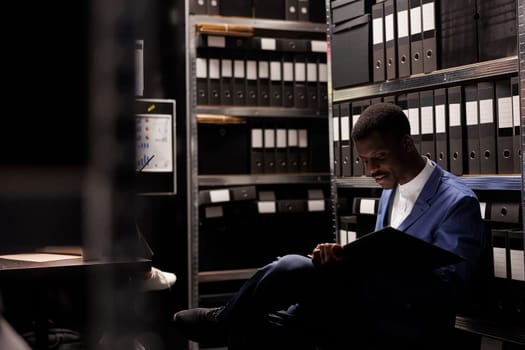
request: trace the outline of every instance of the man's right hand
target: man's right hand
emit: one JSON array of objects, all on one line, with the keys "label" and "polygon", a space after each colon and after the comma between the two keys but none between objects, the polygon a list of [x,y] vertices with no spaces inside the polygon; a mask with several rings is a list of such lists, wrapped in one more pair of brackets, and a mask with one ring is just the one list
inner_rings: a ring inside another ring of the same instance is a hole
[{"label": "man's right hand", "polygon": [[341,245],[337,243],[323,243],[317,245],[312,252],[311,257],[313,262],[316,266],[323,267],[329,266],[340,263],[346,259],[346,257],[343,253],[343,249]]}]

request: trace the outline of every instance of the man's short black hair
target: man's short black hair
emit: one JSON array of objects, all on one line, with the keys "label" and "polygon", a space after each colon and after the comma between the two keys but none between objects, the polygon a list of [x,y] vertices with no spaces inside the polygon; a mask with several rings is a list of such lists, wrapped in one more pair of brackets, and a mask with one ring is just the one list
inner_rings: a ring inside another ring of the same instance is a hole
[{"label": "man's short black hair", "polygon": [[400,138],[406,135],[410,135],[410,124],[408,118],[400,107],[391,103],[377,103],[370,106],[364,110],[353,127],[352,132],[352,138],[354,141],[363,139],[368,137],[374,132],[378,132],[383,135],[391,135]]}]

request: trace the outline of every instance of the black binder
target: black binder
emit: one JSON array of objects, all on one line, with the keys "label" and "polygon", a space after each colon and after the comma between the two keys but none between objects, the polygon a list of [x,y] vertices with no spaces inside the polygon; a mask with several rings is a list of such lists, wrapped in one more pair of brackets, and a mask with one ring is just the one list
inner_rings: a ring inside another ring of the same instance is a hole
[{"label": "black binder", "polygon": [[197,105],[208,105],[208,71],[207,62],[208,62],[206,58],[201,58],[197,57],[196,60],[196,69],[197,91]]},{"label": "black binder", "polygon": [[334,103],[332,107],[333,136],[333,147],[334,157],[333,161],[334,165],[334,172],[336,177],[342,177],[341,157],[341,153],[340,130],[340,106],[338,103]]},{"label": "black binder", "polygon": [[423,48],[422,25],[422,20],[421,15],[422,13],[421,0],[409,0],[410,10],[410,38],[411,60],[411,75],[421,73],[424,71],[423,62]]},{"label": "black binder", "polygon": [[478,82],[478,89],[479,113],[479,128],[480,160],[480,168],[481,174],[495,174],[497,171],[496,166],[497,162],[496,143],[496,130],[494,104],[494,82]]},{"label": "black binder", "polygon": [[397,57],[398,73],[399,77],[406,77],[411,75],[411,63],[410,40],[410,27],[409,4],[408,0],[396,0],[396,18],[397,40]]},{"label": "black binder", "polygon": [[448,101],[447,105],[449,121],[448,125],[449,129],[449,157],[450,171],[454,174],[459,176],[465,174],[465,155],[465,144],[463,134],[464,126],[465,124],[462,106],[463,102],[463,92],[461,86],[454,86],[447,89],[447,95]]},{"label": "black binder", "polygon": [[344,253],[348,256],[350,263],[355,263],[365,268],[378,269],[397,269],[401,268],[413,270],[432,270],[441,267],[466,261],[463,257],[411,235],[398,230],[392,227],[388,226],[384,228],[367,234],[343,246]]},{"label": "black binder", "polygon": [[347,102],[340,104],[340,137],[341,157],[342,177],[348,177],[352,176],[352,168],[351,145],[350,135],[351,129],[351,104]]},{"label": "black binder", "polygon": [[208,103],[211,105],[221,105],[221,74],[220,59],[214,58],[209,58],[208,61]]},{"label": "black binder", "polygon": [[484,61],[504,57],[512,56],[517,54],[517,13],[516,0],[478,0],[479,25],[478,26],[479,60]]},{"label": "black binder", "polygon": [[233,62],[233,74],[234,78],[233,83],[233,104],[236,106],[241,106],[246,105],[246,73],[245,60],[235,59]]},{"label": "black binder", "polygon": [[306,78],[306,58],[302,55],[296,54],[294,57],[294,106],[298,108],[304,108],[308,107],[307,91]]},{"label": "black binder", "polygon": [[231,58],[221,58],[221,78],[220,85],[221,105],[233,105],[233,62]]},{"label": "black binder", "polygon": [[520,93],[519,84],[519,77],[511,77],[512,108],[514,132],[513,135],[513,143],[514,173],[518,174],[522,173],[522,165],[521,132]]},{"label": "black binder", "polygon": [[497,133],[497,166],[499,174],[511,174],[514,170],[514,150],[513,141],[514,135],[512,103],[511,88],[510,79],[500,79],[495,82],[496,97]]},{"label": "black binder", "polygon": [[282,61],[282,69],[283,91],[283,103],[284,107],[293,107],[295,103],[294,78],[294,67],[293,56],[289,54],[285,54]]},{"label": "black binder", "polygon": [[257,61],[253,60],[247,60],[246,63],[246,105],[251,106],[257,106],[258,102],[258,92],[257,65]]},{"label": "black binder", "polygon": [[449,123],[447,113],[447,94],[445,88],[442,88],[434,90],[435,120],[435,132],[436,154],[436,161],[443,169],[450,170],[449,159],[448,139],[449,131]]},{"label": "black binder", "polygon": [[432,160],[436,161],[435,138],[435,128],[434,123],[435,119],[434,114],[434,90],[426,90],[420,92],[421,112],[421,154]]},{"label": "black binder", "polygon": [[422,0],[422,19],[423,41],[423,65],[425,73],[431,72],[438,69],[437,35],[438,32],[436,24],[438,23],[436,20],[436,8],[439,3],[439,0]]},{"label": "black binder", "polygon": [[407,94],[408,117],[410,124],[411,130],[411,134],[414,141],[415,148],[421,153],[421,131],[420,122],[421,118],[420,117],[420,92],[412,92]]},{"label": "black binder", "polygon": [[[385,55],[385,46],[384,23],[384,8],[383,3],[377,3],[372,6],[372,42],[373,56],[372,60],[373,74],[373,82],[379,82],[386,80]],[[334,73],[338,75],[338,72]]]},{"label": "black binder", "polygon": [[397,78],[397,56],[396,33],[396,23],[395,19],[396,15],[395,0],[386,0],[384,3],[384,9],[385,41],[385,51],[386,79],[391,80]]},{"label": "black binder", "polygon": [[479,117],[478,88],[476,83],[464,86],[466,126],[467,148],[467,158],[468,174],[481,174],[480,149]]}]

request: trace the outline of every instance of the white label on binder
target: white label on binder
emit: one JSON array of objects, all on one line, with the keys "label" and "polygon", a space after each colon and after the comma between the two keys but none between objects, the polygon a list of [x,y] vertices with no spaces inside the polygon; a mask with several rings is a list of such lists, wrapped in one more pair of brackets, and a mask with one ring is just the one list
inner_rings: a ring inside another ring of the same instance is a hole
[{"label": "white label on binder", "polygon": [[390,14],[385,17],[385,41],[388,42],[394,40],[394,15],[392,14]]},{"label": "white label on binder", "polygon": [[300,62],[296,62],[295,65],[295,81],[298,82],[303,82],[306,80],[306,76],[305,63]]},{"label": "white label on binder", "polygon": [[258,69],[259,78],[264,79],[268,79],[269,77],[269,65],[267,61],[259,61],[259,71]]},{"label": "white label on binder", "polygon": [[313,212],[325,211],[325,201],[322,199],[318,199],[314,200],[309,200],[307,201],[308,211]]},{"label": "white label on binder", "polygon": [[350,117],[346,116],[347,117],[341,117],[341,141],[349,141],[350,139]]},{"label": "white label on binder", "polygon": [[360,200],[359,213],[368,214],[375,214],[375,204],[377,202],[373,199],[366,199],[364,198]]},{"label": "white label on binder", "polygon": [[435,107],[436,119],[436,133],[445,133],[446,131],[446,124],[445,105],[438,105]]},{"label": "white label on binder", "polygon": [[512,101],[511,97],[502,97],[504,98],[499,98],[497,102],[498,106],[498,128],[512,128],[513,126],[512,105]]},{"label": "white label on binder", "polygon": [[418,7],[412,8],[410,10],[410,34],[412,35],[421,33],[421,8],[419,5]]},{"label": "white label on binder", "polygon": [[230,201],[230,193],[228,189],[221,189],[219,190],[210,190],[209,192],[210,198],[210,202],[214,203],[219,202],[223,202]]},{"label": "white label on binder", "polygon": [[449,126],[452,127],[457,126],[461,126],[460,104],[456,103],[449,105]]},{"label": "white label on binder", "polygon": [[494,272],[494,276],[500,278],[507,278],[506,252],[506,248],[494,247],[493,248],[493,260]]},{"label": "white label on binder", "polygon": [[196,78],[207,78],[207,59],[205,58],[197,58],[196,61]]},{"label": "white label on binder", "polygon": [[470,101],[466,102],[466,125],[478,125],[478,105],[477,101]]},{"label": "white label on binder", "polygon": [[327,52],[327,42],[325,41],[315,40],[311,40],[311,51],[314,52]]},{"label": "white label on binder", "polygon": [[514,281],[515,280],[525,281],[525,269],[524,252],[523,250],[519,250],[511,249],[510,252],[511,277]]},{"label": "white label on binder", "polygon": [[275,146],[275,130],[273,129],[264,129],[264,147],[267,148],[274,148]]},{"label": "white label on binder", "polygon": [[317,82],[318,80],[317,68],[317,64],[315,63],[307,63],[307,81],[310,82]]},{"label": "white label on binder", "polygon": [[270,79],[273,81],[278,81],[282,80],[281,75],[281,62],[277,61],[271,61],[270,64]]},{"label": "white label on binder", "polygon": [[299,129],[298,132],[298,144],[300,148],[307,148],[308,146],[308,133],[307,129]]},{"label": "white label on binder", "polygon": [[424,6],[423,7],[423,31],[428,31],[435,30],[435,12],[434,1],[422,5]]},{"label": "white label on binder", "polygon": [[521,117],[520,108],[520,96],[514,96],[512,97],[513,101],[513,114],[514,126],[520,127],[520,115]]},{"label": "white label on binder", "polygon": [[296,129],[288,129],[288,146],[291,147],[296,147],[299,145],[298,140],[298,130]]},{"label": "white label on binder", "polygon": [[485,219],[486,215],[486,204],[488,203],[484,202],[480,202],[480,210],[482,219]]},{"label": "white label on binder", "polygon": [[397,28],[398,32],[397,34],[398,38],[404,38],[409,36],[409,19],[408,10],[403,10],[405,11],[398,11],[397,14]]},{"label": "white label on binder", "polygon": [[294,78],[294,74],[293,63],[291,62],[283,62],[283,80],[287,82],[293,82]]},{"label": "white label on binder", "polygon": [[327,64],[325,63],[320,63],[319,66],[319,82],[327,82]]},{"label": "white label on binder", "polygon": [[208,38],[208,42],[207,40],[208,47],[212,47],[225,48],[226,46],[225,37],[223,36],[217,36],[209,35]]},{"label": "white label on binder", "polygon": [[480,107],[479,106],[480,110],[479,109],[480,115],[480,124],[494,123],[493,99],[485,99],[479,101]]},{"label": "white label on binder", "polygon": [[248,60],[247,62],[246,60],[246,78],[249,80],[256,80],[257,78],[257,65],[256,61],[252,60]]},{"label": "white label on binder", "polygon": [[339,119],[341,118],[335,117],[333,119],[333,133],[334,133],[333,137],[333,141],[336,142],[340,140],[339,137],[339,131],[340,133],[339,126]]},{"label": "white label on binder", "polygon": [[342,245],[344,245],[348,243],[347,231],[345,230],[340,229],[339,232],[339,243]]},{"label": "white label on binder", "polygon": [[223,59],[221,62],[221,66],[222,70],[221,72],[221,76],[226,78],[230,78],[233,76],[232,67],[232,60],[228,59]]},{"label": "white label on binder", "polygon": [[219,79],[220,77],[220,60],[218,59],[209,59],[209,78],[212,79]]},{"label": "white label on binder", "polygon": [[356,234],[356,232],[354,231],[347,231],[347,242],[350,243],[356,240],[357,239]]},{"label": "white label on binder", "polygon": [[276,211],[276,203],[273,201],[258,201],[257,204],[258,209],[258,213],[275,213]]},{"label": "white label on binder", "polygon": [[419,135],[420,133],[419,114],[419,108],[409,108],[409,114],[408,112],[409,121],[412,133],[412,135]]},{"label": "white label on binder", "polygon": [[383,18],[381,17],[373,19],[373,24],[372,22],[373,28],[373,45],[380,44],[383,42]]},{"label": "white label on binder", "polygon": [[276,49],[276,39],[270,38],[261,38],[261,49],[264,50],[270,50],[275,51]]},{"label": "white label on binder", "polygon": [[276,129],[276,147],[279,148],[286,148],[287,146],[287,140],[286,135],[287,137],[287,133],[286,129]]},{"label": "white label on binder", "polygon": [[252,129],[251,132],[251,147],[254,148],[263,148],[263,130],[261,129]]},{"label": "white label on binder", "polygon": [[245,77],[245,72],[244,61],[240,60],[234,60],[234,77],[237,78],[244,79]]},{"label": "white label on binder", "polygon": [[421,134],[432,134],[434,133],[432,109],[434,108],[431,106],[425,106],[421,108]]}]

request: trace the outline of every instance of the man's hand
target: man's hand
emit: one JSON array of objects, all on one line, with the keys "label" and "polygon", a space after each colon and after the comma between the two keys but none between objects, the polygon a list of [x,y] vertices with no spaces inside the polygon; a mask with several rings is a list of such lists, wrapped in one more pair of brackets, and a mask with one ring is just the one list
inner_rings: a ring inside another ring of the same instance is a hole
[{"label": "man's hand", "polygon": [[341,245],[337,243],[323,243],[317,245],[312,252],[311,257],[314,264],[321,267],[333,265],[345,260],[346,257],[343,253],[343,249]]}]

